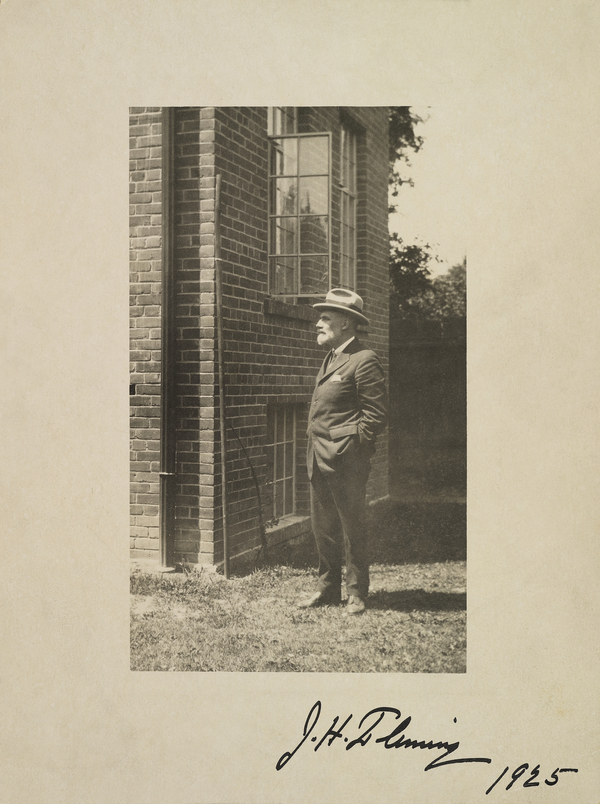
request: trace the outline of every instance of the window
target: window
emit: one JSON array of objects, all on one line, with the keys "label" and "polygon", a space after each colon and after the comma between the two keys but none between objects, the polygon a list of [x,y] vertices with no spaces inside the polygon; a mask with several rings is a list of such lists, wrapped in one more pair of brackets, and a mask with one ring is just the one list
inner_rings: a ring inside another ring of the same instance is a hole
[{"label": "window", "polygon": [[297,133],[297,107],[268,107],[268,135],[284,135]]},{"label": "window", "polygon": [[271,519],[278,519],[296,512],[296,458],[297,454],[296,423],[297,416],[295,407],[291,405],[272,405],[267,410],[267,480],[268,490],[266,503]]},{"label": "window", "polygon": [[270,141],[269,170],[269,285],[271,294],[282,296],[322,296],[329,290],[330,256],[330,134],[312,134],[274,136]]},{"label": "window", "polygon": [[341,144],[340,187],[341,193],[340,248],[340,286],[354,290],[356,286],[356,135],[346,124],[342,124],[341,131]]}]

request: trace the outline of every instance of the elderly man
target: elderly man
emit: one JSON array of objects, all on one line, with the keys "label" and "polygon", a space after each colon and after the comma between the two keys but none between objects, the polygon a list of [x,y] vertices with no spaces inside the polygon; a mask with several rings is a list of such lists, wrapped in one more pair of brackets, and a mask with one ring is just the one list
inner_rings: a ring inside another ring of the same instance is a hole
[{"label": "elderly man", "polygon": [[362,346],[356,335],[357,325],[370,323],[363,313],[363,300],[357,293],[343,289],[333,289],[327,295],[325,301],[314,305],[321,315],[317,323],[317,342],[329,351],[318,374],[309,414],[307,465],[311,486],[311,517],[319,558],[317,592],[297,605],[302,608],[341,604],[342,563],[345,558],[345,579],[348,596],[347,614],[361,614],[364,610],[369,584],[365,499],[371,458],[375,450],[375,437],[385,426],[386,416],[384,375],[379,360],[374,352]]}]

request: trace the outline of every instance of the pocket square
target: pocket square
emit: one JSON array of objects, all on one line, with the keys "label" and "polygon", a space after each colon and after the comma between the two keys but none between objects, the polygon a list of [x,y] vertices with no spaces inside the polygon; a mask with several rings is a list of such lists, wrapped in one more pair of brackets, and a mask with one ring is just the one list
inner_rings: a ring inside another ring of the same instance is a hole
[{"label": "pocket square", "polygon": [[333,382],[341,382],[344,380],[343,379],[340,375],[336,374],[335,374],[331,377],[330,381]]}]

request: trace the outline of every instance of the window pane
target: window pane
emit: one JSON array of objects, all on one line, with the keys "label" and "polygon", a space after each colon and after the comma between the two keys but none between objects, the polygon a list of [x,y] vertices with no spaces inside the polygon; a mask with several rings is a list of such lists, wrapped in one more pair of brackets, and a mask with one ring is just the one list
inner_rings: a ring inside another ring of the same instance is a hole
[{"label": "window pane", "polygon": [[284,507],[284,513],[289,514],[293,513],[293,484],[292,480],[286,480],[284,494],[285,492]]},{"label": "window pane", "polygon": [[[276,440],[277,444],[282,444],[285,439],[285,421],[286,409],[283,407],[278,409],[277,413],[276,434]],[[278,477],[282,477],[283,475],[282,464],[280,460],[279,464]]]},{"label": "window pane", "polygon": [[356,192],[356,142],[353,138],[353,144],[351,158],[349,168],[348,186],[351,193],[355,194]]},{"label": "window pane", "polygon": [[270,259],[270,289],[273,294],[297,294],[297,289],[296,273],[297,267],[297,257],[279,257]]},{"label": "window pane", "polygon": [[297,175],[297,138],[286,138],[284,139],[272,140],[271,148],[270,171],[271,175]]},{"label": "window pane", "polygon": [[270,253],[274,255],[285,254],[296,254],[298,250],[297,243],[297,218],[293,217],[278,217],[271,220],[271,236]]},{"label": "window pane", "polygon": [[267,459],[266,466],[266,470],[267,474],[266,476],[267,482],[271,482],[274,478],[274,449],[271,445],[267,448],[266,455]]},{"label": "window pane", "polygon": [[288,442],[293,442],[294,434],[294,412],[292,408],[286,408],[285,434],[285,440]]},{"label": "window pane", "polygon": [[276,445],[276,476],[278,480],[284,477],[284,471],[285,467],[284,460],[284,445],[281,443]]},{"label": "window pane", "polygon": [[284,471],[286,477],[292,477],[294,473],[293,450],[293,442],[286,442],[285,449],[285,464]]},{"label": "window pane", "polygon": [[295,410],[292,405],[268,406],[267,413],[267,437],[275,442],[275,446],[267,446],[266,452],[267,464],[267,490],[265,494],[265,508],[269,519],[273,517],[279,518],[288,514],[294,514],[294,504],[296,476],[295,455],[295,445],[296,429]]},{"label": "window pane", "polygon": [[296,214],[297,206],[297,182],[295,178],[283,178],[281,179],[272,179],[271,196],[271,214],[284,215],[286,214],[291,215]]},{"label": "window pane", "polygon": [[323,256],[319,257],[301,257],[301,263],[300,274],[301,284],[300,293],[322,294],[326,294],[329,288],[328,263],[328,257]]},{"label": "window pane", "polygon": [[283,496],[282,491],[282,485],[281,480],[273,485],[273,508],[274,516],[278,518],[282,516],[283,512],[282,507],[282,500]]},{"label": "window pane", "polygon": [[348,134],[343,128],[342,133],[342,149],[341,172],[341,181],[344,186],[348,188],[349,180],[349,165],[348,142]]},{"label": "window pane", "polygon": [[350,226],[349,209],[349,197],[347,193],[342,193],[342,226]]},{"label": "window pane", "polygon": [[343,127],[341,134],[342,139],[341,152],[342,150],[341,167],[341,182],[343,186],[353,193],[355,192],[356,172],[356,137],[354,133]]},{"label": "window pane", "polygon": [[328,214],[329,210],[328,176],[320,177],[300,178],[299,184],[300,192],[300,213],[306,214],[310,213],[315,214]]},{"label": "window pane", "polygon": [[341,255],[340,264],[340,282],[339,280],[340,287],[348,287],[348,257],[345,255]]},{"label": "window pane", "polygon": [[280,133],[285,134],[292,134],[296,132],[296,107],[281,107],[282,117],[281,123],[282,129]]},{"label": "window pane", "polygon": [[[279,409],[277,429],[277,443],[282,445],[285,441],[285,424],[287,413],[287,408],[284,406]],[[282,472],[280,476],[283,476]]]},{"label": "window pane", "polygon": [[352,247],[353,233],[349,226],[343,226],[343,239],[344,245],[343,252],[345,256],[350,257],[352,256]]},{"label": "window pane", "polygon": [[318,253],[322,254],[328,252],[328,217],[307,216],[300,218],[300,250],[302,254]]},{"label": "window pane", "polygon": [[314,137],[304,137],[299,140],[300,149],[299,162],[299,171],[300,175],[328,174],[329,170],[329,156],[328,137],[316,136]]},{"label": "window pane", "polygon": [[[274,442],[274,421],[275,413],[272,409],[267,411],[267,444],[271,446]],[[268,455],[270,451],[266,454]]]},{"label": "window pane", "polygon": [[354,239],[354,231],[348,227],[344,227],[345,235],[344,234],[345,246],[344,253],[349,259],[352,263],[354,260],[354,252],[355,248]]},{"label": "window pane", "polygon": [[345,288],[352,289],[355,284],[355,278],[354,274],[355,264],[353,260],[347,256],[343,256],[340,265],[340,286]]},{"label": "window pane", "polygon": [[356,247],[355,243],[356,229],[356,135],[351,130],[344,126],[341,133],[342,139],[341,179],[342,187],[340,200],[341,204],[340,253],[340,286],[354,289],[356,278]]}]

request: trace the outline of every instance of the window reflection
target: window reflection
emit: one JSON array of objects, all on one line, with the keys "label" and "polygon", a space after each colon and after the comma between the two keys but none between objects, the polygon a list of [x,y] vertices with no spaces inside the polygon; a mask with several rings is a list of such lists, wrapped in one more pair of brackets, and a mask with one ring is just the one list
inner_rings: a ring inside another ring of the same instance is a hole
[{"label": "window reflection", "polygon": [[309,175],[328,174],[329,170],[329,155],[328,138],[324,137],[308,137],[300,140],[299,155],[299,171],[301,175]]},{"label": "window reflection", "polygon": [[302,254],[325,253],[328,251],[328,218],[325,216],[307,216],[300,218],[300,251]]},{"label": "window reflection", "polygon": [[277,215],[293,215],[297,213],[297,207],[296,203],[298,194],[297,187],[297,178],[283,178],[281,179],[271,179],[271,213]]},{"label": "window reflection", "polygon": [[321,295],[329,290],[330,248],[330,140],[328,134],[290,136],[271,138],[269,162],[270,169],[269,236],[270,266],[269,270],[270,292],[279,295]]},{"label": "window reflection", "polygon": [[300,208],[300,212],[306,214],[327,214],[329,205],[329,181],[327,176],[319,177],[301,178],[299,182]]}]

